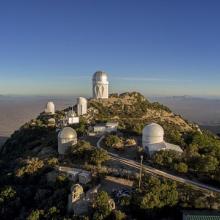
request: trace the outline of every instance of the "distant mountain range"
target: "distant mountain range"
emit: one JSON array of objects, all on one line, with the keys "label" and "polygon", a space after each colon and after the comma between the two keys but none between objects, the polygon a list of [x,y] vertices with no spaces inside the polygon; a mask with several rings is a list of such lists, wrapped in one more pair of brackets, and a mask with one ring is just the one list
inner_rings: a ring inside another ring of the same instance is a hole
[{"label": "distant mountain range", "polygon": [[169,97],[151,97],[150,99],[153,101],[157,101],[167,106],[174,112],[177,114],[180,114],[189,120],[197,123],[215,132],[220,133],[220,99],[216,98],[193,97],[191,96],[171,96]]}]

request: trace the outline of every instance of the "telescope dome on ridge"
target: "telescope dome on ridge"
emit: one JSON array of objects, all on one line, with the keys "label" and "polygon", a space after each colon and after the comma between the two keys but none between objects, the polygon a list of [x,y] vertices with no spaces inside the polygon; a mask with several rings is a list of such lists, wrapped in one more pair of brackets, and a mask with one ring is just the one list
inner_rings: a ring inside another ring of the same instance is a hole
[{"label": "telescope dome on ridge", "polygon": [[50,102],[47,103],[45,109],[45,113],[50,114],[55,114],[55,107],[54,103],[50,101]]},{"label": "telescope dome on ridge", "polygon": [[96,81],[107,82],[108,78],[108,76],[106,72],[100,71],[96,71],[93,76],[93,80]]},{"label": "telescope dome on ridge", "polygon": [[103,71],[99,71],[95,72],[92,79],[93,83],[93,98],[96,99],[107,99],[109,95],[109,91],[108,87],[109,85],[107,73],[106,73]]},{"label": "telescope dome on ridge", "polygon": [[164,138],[164,130],[160,125],[155,123],[151,123],[151,124],[145,126],[143,130],[143,142],[148,143],[146,144],[151,144],[163,142]]}]

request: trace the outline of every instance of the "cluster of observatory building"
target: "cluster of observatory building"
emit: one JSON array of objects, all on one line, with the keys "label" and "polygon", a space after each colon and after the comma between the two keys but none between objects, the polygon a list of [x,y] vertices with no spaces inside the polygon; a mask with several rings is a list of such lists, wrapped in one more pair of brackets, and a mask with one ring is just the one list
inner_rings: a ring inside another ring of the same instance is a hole
[{"label": "cluster of observatory building", "polygon": [[[80,96],[77,100],[77,112],[72,111],[68,112],[65,122],[63,126],[58,135],[58,150],[59,154],[63,155],[67,150],[70,146],[77,144],[77,134],[75,130],[66,126],[72,124],[79,123],[79,117],[83,115],[87,114],[87,99]],[[173,150],[181,153],[182,149],[179,146],[168,143],[164,141],[164,129],[160,125],[155,123],[152,123],[145,126],[142,133],[142,145],[145,151],[150,157],[156,152],[162,150]],[[98,71],[94,73],[92,80],[93,90],[93,99],[108,99],[109,95],[109,84],[108,77],[106,73],[102,71]],[[101,133],[116,131],[117,123],[109,122],[102,126],[98,125],[94,126],[94,129]],[[51,115],[55,114],[55,106],[53,102],[48,102],[45,109],[45,113]]]}]

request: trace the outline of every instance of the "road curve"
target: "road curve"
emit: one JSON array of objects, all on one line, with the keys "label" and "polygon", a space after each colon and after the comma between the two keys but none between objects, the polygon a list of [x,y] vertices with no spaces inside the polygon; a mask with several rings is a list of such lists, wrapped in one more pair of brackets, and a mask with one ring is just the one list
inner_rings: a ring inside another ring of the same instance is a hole
[{"label": "road curve", "polygon": [[[178,182],[191,185],[195,187],[203,190],[215,192],[220,193],[220,189],[197,181],[193,181],[187,178],[180,177],[160,170],[147,165],[143,164],[143,170],[148,173],[164,177]],[[140,169],[141,166],[139,162],[118,156],[119,155],[115,154],[108,152],[108,153],[111,158],[112,159],[118,161],[123,164],[127,165],[133,168]],[[101,147],[100,144],[102,140],[103,140],[105,136],[101,136],[97,143],[97,147],[99,148]]]}]

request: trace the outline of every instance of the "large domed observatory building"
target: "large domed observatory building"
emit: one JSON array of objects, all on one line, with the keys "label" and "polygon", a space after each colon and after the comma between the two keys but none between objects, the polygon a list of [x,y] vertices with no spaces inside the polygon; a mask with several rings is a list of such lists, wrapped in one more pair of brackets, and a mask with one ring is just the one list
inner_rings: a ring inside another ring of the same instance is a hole
[{"label": "large domed observatory building", "polygon": [[180,147],[180,146],[168,143],[164,141],[164,130],[160,125],[155,123],[151,123],[151,124],[145,126],[142,133],[142,144],[145,151],[148,155],[148,156],[152,157],[154,153],[155,153],[162,150],[173,150],[177,152],[182,153],[183,151]]},{"label": "large domed observatory building", "polygon": [[109,95],[108,85],[109,87],[109,85],[107,73],[106,73],[102,71],[98,71],[94,73],[92,81],[93,81],[93,98],[96,99],[107,99]]}]

